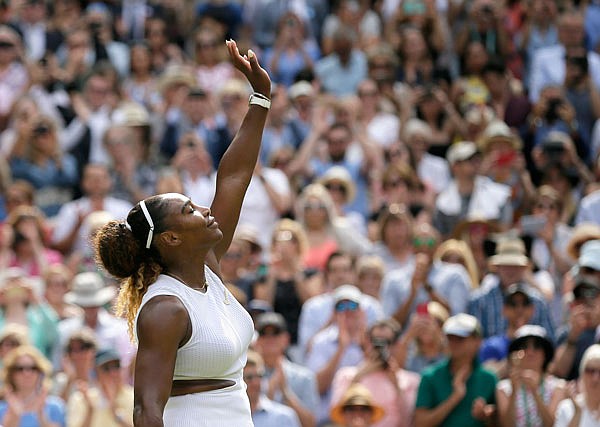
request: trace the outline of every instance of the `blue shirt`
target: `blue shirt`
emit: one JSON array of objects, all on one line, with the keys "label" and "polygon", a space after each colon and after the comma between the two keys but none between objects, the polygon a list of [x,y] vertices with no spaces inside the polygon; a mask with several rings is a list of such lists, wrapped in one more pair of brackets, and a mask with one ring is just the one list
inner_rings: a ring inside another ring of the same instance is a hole
[{"label": "blue shirt", "polygon": [[[503,335],[507,328],[507,322],[503,315],[503,309],[504,297],[498,276],[489,273],[482,281],[480,288],[474,291],[468,306],[468,313],[476,317],[481,323],[484,337],[490,337],[496,335]],[[535,309],[533,317],[529,323],[539,325],[545,328],[551,341],[555,341],[555,329],[547,302],[537,293],[532,293],[531,298],[534,304]]]},{"label": "blue shirt", "polygon": [[367,77],[367,62],[366,55],[362,52],[354,49],[347,64],[342,64],[338,55],[334,53],[327,56],[318,61],[315,65],[315,73],[321,82],[324,91],[332,94],[337,97],[343,97],[355,94],[359,83]]},{"label": "blue shirt", "polygon": [[[316,415],[319,402],[319,396],[317,383],[315,373],[303,366],[284,359],[282,364],[286,382],[288,386],[304,407]],[[263,380],[263,391],[272,374],[273,370],[266,370]],[[274,401],[282,403],[283,399],[281,392],[277,391],[273,397]]]},{"label": "blue shirt", "polygon": [[[60,398],[53,396],[48,396],[44,408],[44,413],[48,420],[61,426],[66,427],[64,402]],[[41,425],[36,414],[32,412],[27,412],[22,415],[18,427],[40,427]],[[8,409],[8,404],[4,400],[0,402],[0,419],[4,418]]]},{"label": "blue shirt", "polygon": [[[462,265],[439,262],[434,262],[427,277],[427,281],[432,287],[450,306],[452,315],[460,313],[465,311],[471,290],[470,278]],[[409,297],[411,289],[411,282],[414,271],[414,264],[407,268],[393,271],[385,275],[382,282],[380,299],[386,316],[391,317]],[[431,298],[421,285],[418,290],[409,313],[414,313],[418,304],[429,302]]]},{"label": "blue shirt", "polygon": [[273,401],[269,399],[264,395],[260,396],[258,408],[252,413],[252,419],[255,427],[300,427],[300,422],[294,410],[287,406]]}]

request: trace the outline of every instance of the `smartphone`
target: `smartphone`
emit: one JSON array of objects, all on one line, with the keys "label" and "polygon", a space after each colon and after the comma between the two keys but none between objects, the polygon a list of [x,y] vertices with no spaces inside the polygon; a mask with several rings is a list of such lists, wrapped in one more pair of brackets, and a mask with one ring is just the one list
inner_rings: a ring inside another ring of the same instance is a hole
[{"label": "smartphone", "polygon": [[416,313],[419,315],[423,315],[427,316],[429,315],[428,308],[428,303],[421,303],[417,305],[416,309]]},{"label": "smartphone", "polygon": [[496,162],[498,166],[507,166],[509,165],[515,160],[516,156],[516,152],[514,151],[506,151],[499,154],[497,159]]},{"label": "smartphone", "polygon": [[521,217],[520,222],[522,234],[527,235],[536,235],[546,224],[547,218],[534,215],[526,215]]}]

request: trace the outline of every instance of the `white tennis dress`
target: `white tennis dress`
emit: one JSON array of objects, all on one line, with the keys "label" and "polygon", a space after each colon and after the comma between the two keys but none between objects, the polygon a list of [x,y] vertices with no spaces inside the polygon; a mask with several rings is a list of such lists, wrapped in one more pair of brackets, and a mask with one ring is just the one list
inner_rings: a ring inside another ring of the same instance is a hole
[{"label": "white tennis dress", "polygon": [[168,275],[160,275],[156,282],[150,286],[143,298],[140,309],[152,298],[159,295],[172,295],[178,297],[187,309],[192,324],[192,335],[188,342],[178,349],[174,373],[174,380],[198,379],[226,379],[235,381],[236,385],[218,390],[170,397],[166,405],[163,418],[165,427],[252,427],[251,411],[242,374],[246,361],[247,351],[254,329],[251,317],[226,288],[218,276],[205,265],[205,275],[208,286],[206,293],[198,292]]}]

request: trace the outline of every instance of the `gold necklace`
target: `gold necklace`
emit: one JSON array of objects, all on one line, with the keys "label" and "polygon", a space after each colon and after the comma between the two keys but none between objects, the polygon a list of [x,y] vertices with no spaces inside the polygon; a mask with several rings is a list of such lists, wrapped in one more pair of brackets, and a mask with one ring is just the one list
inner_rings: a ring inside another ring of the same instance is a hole
[{"label": "gold necklace", "polygon": [[165,274],[174,278],[192,289],[200,292],[205,293],[207,289],[208,285],[206,279],[205,277],[202,287],[197,287],[189,286],[186,282],[176,275],[172,273],[168,272],[165,273]]}]

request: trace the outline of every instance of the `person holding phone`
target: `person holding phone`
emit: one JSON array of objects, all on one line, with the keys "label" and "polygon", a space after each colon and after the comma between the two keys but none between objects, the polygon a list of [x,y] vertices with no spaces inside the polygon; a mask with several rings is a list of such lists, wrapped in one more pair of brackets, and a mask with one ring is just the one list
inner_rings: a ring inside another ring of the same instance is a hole
[{"label": "person holding phone", "polygon": [[34,347],[27,345],[23,345],[14,349],[6,356],[4,368],[2,373],[5,390],[4,398],[0,403],[0,424],[6,426],[39,427],[66,427],[64,403],[60,398],[48,395],[49,385],[49,380],[52,370],[50,362]]}]

